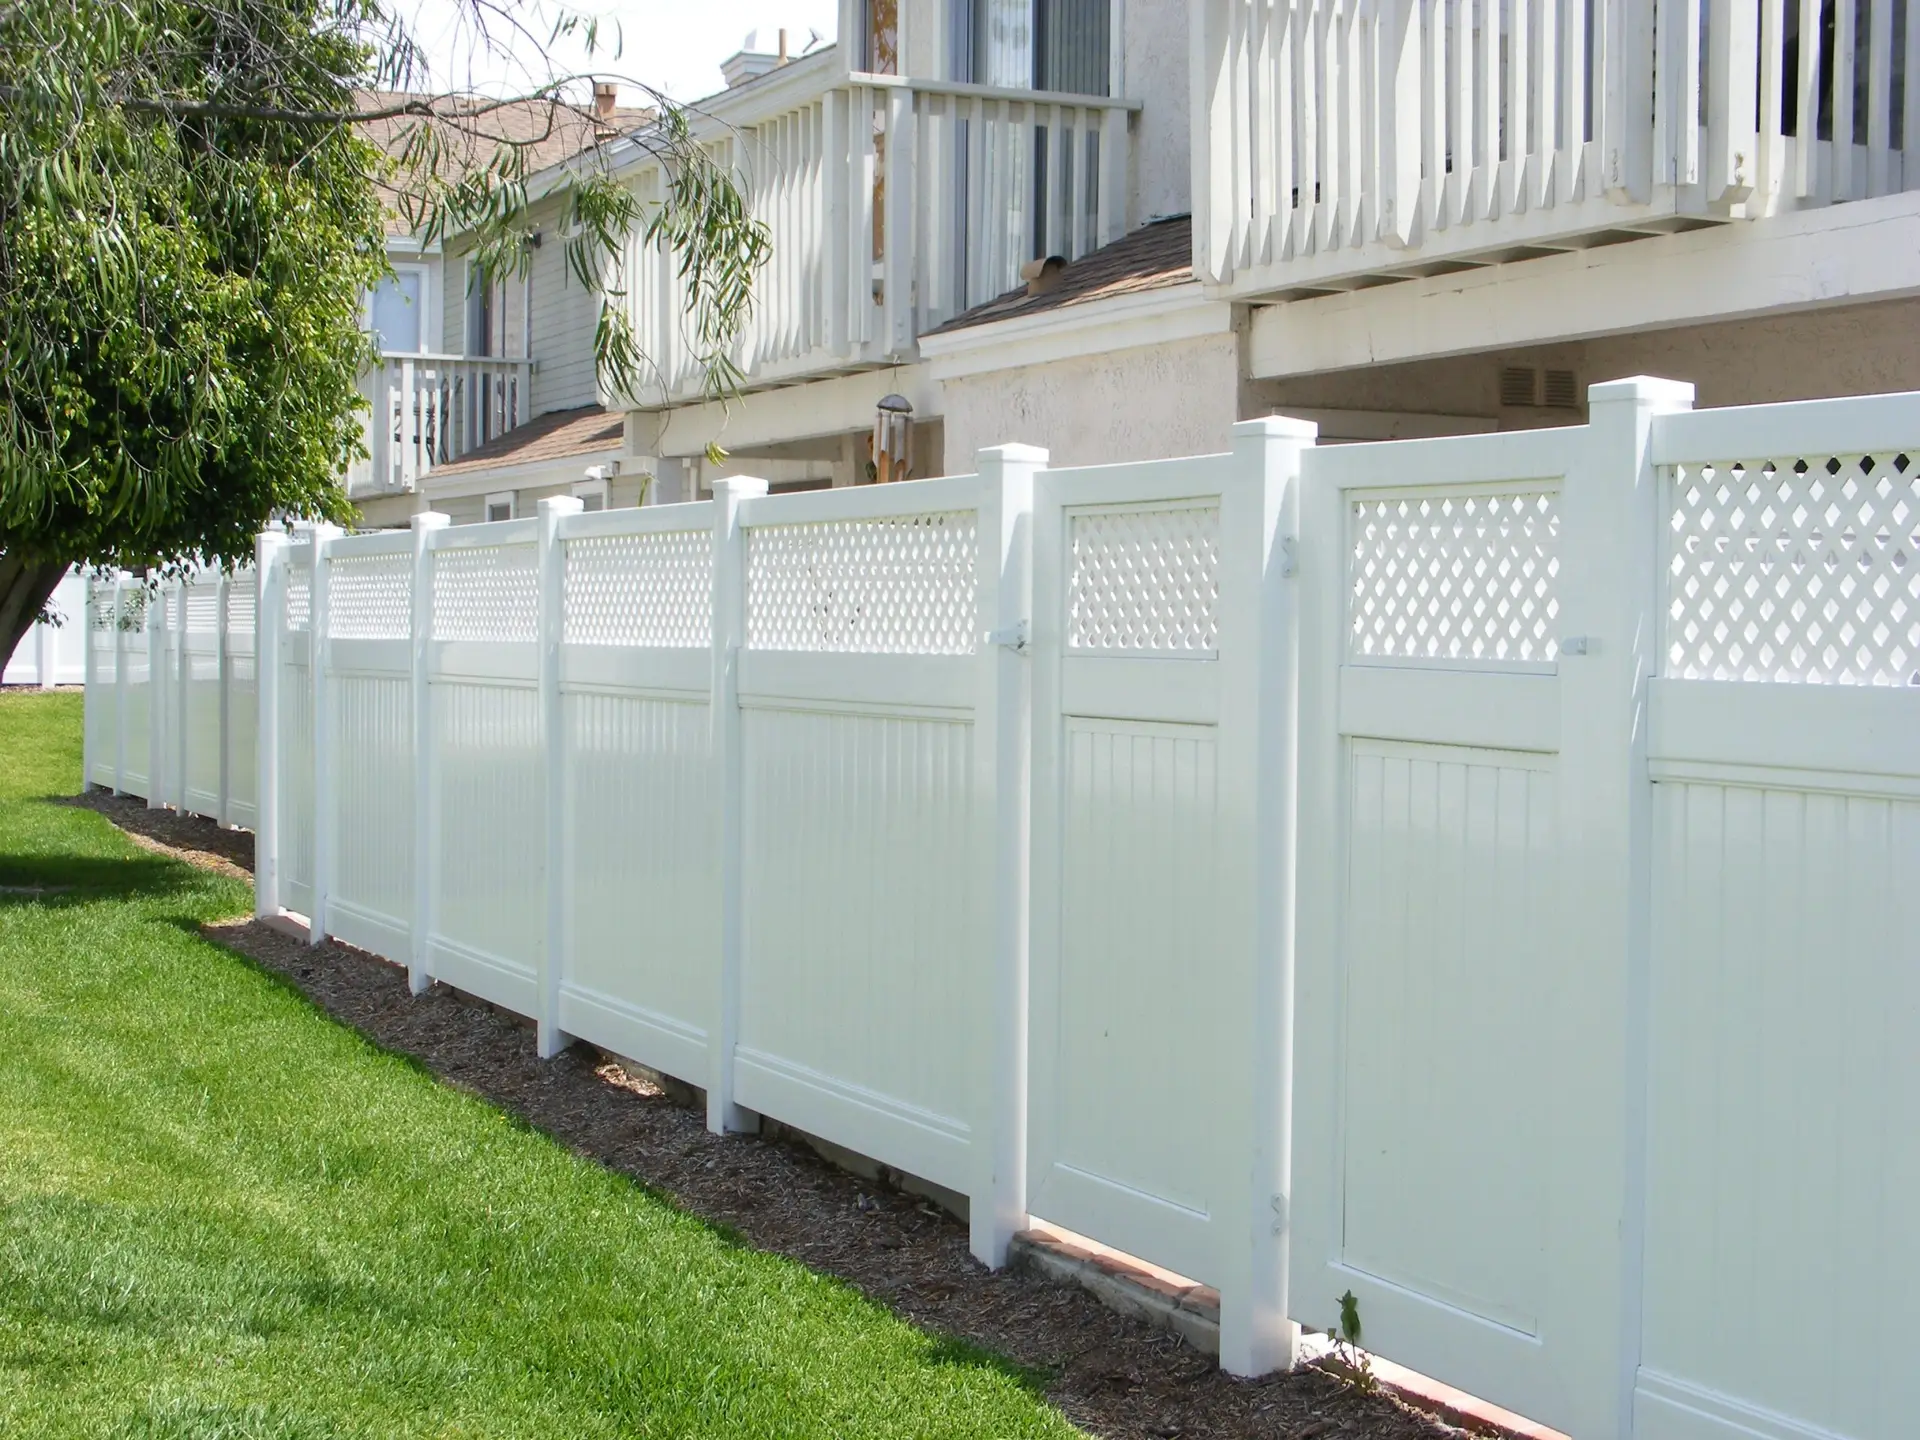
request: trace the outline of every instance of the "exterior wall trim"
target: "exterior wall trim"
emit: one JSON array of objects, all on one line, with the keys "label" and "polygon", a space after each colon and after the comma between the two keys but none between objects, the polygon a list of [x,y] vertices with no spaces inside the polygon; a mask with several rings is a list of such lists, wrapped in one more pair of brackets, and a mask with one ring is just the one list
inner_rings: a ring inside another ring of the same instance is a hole
[{"label": "exterior wall trim", "polygon": [[1212,335],[1232,333],[1234,308],[1229,303],[1205,299],[1197,281],[1181,285],[995,321],[920,338],[920,347],[935,380],[946,380]]}]

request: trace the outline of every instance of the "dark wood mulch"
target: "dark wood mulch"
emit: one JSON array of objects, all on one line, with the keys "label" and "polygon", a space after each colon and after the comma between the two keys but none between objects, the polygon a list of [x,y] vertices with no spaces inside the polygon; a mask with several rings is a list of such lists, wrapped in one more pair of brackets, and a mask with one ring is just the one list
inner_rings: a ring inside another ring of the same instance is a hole
[{"label": "dark wood mulch", "polygon": [[[1252,1382],[1233,1379],[1172,1337],[1112,1312],[1079,1289],[1030,1275],[988,1271],[970,1257],[965,1226],[924,1200],[838,1169],[795,1140],[712,1135],[684,1093],[675,1093],[581,1045],[546,1063],[536,1059],[530,1024],[441,985],[411,998],[403,969],[337,942],[315,948],[254,920],[206,926],[208,936],[289,981],[325,1012],[389,1049],[416,1058],[442,1079],[523,1118],[574,1151],[665,1193],[686,1211],[737,1231],[754,1245],[840,1278],[917,1326],[978,1344],[1035,1371],[1049,1401],[1094,1435],[1157,1440],[1256,1437],[1428,1440],[1465,1433],[1383,1394],[1364,1395],[1313,1368]],[[98,793],[77,801],[103,813],[147,846],[230,871],[251,865],[251,835]]]}]

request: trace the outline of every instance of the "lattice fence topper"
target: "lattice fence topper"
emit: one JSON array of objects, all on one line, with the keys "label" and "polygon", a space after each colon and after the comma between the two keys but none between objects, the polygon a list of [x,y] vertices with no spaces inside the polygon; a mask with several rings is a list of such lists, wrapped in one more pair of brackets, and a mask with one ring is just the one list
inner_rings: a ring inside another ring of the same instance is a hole
[{"label": "lattice fence topper", "polygon": [[1677,678],[1869,685],[1920,685],[1920,462],[1902,454],[1721,462],[1672,468],[1668,480],[1670,537],[1667,570],[1667,673]]},{"label": "lattice fence topper", "polygon": [[344,556],[331,560],[328,582],[328,630],[331,637],[355,639],[407,639],[411,633],[411,592],[413,559],[410,551],[390,554]]},{"label": "lattice fence topper", "polygon": [[289,562],[286,572],[285,605],[286,628],[292,632],[306,631],[310,625],[311,576],[310,551],[307,565]]},{"label": "lattice fence topper", "polygon": [[1449,661],[1551,662],[1557,653],[1559,498],[1553,491],[1359,498],[1352,501],[1349,562],[1349,643],[1352,656],[1386,661]]},{"label": "lattice fence topper", "polygon": [[110,584],[97,580],[89,593],[88,616],[88,628],[94,631],[111,632],[115,624],[115,597],[113,588]]},{"label": "lattice fence topper", "polygon": [[758,649],[906,654],[970,654],[977,644],[976,515],[971,510],[918,515],[756,527],[748,531],[747,644]]},{"label": "lattice fence topper", "polygon": [[538,637],[538,560],[536,547],[530,544],[451,548],[438,551],[434,555],[433,639],[454,641],[534,642]]},{"label": "lattice fence topper", "polygon": [[237,570],[229,583],[227,630],[229,635],[252,635],[255,630],[257,573],[253,569]]},{"label": "lattice fence topper", "polygon": [[1066,636],[1068,648],[1130,652],[1215,653],[1218,643],[1218,566],[1220,514],[1217,504],[1078,513],[1069,516],[1069,569]]},{"label": "lattice fence topper", "polygon": [[710,529],[585,537],[565,543],[565,643],[702,649],[712,642],[712,539]]},{"label": "lattice fence topper", "polygon": [[219,600],[217,582],[213,581],[191,582],[186,589],[186,628],[189,632],[210,634],[217,633],[219,628]]}]

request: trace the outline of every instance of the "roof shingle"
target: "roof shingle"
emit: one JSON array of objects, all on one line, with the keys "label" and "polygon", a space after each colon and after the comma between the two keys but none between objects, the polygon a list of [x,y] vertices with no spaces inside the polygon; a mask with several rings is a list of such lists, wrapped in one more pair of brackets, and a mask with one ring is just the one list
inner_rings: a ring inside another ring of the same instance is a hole
[{"label": "roof shingle", "polygon": [[1152,222],[1064,267],[1056,284],[1039,294],[1029,294],[1024,286],[970,308],[927,333],[936,335],[987,323],[1192,282],[1191,216],[1180,215]]},{"label": "roof shingle", "polygon": [[433,467],[430,479],[502,466],[557,460],[621,447],[624,430],[623,416],[596,405],[548,412],[489,441],[455,461]]}]

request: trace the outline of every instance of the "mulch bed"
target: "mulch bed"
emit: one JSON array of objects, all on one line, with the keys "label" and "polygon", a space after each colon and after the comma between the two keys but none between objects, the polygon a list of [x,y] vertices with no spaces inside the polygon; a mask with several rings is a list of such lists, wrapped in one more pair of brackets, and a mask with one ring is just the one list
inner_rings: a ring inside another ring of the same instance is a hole
[{"label": "mulch bed", "polygon": [[[660,1191],[695,1216],[730,1227],[752,1244],[842,1279],[917,1326],[987,1348],[1037,1372],[1047,1398],[1093,1435],[1157,1440],[1255,1437],[1432,1440],[1464,1433],[1385,1394],[1364,1395],[1313,1368],[1255,1381],[1236,1380],[1172,1337],[1110,1311],[1082,1290],[1030,1275],[988,1271],[970,1256],[966,1227],[927,1201],[841,1170],[793,1139],[712,1135],[684,1092],[628,1072],[608,1056],[578,1045],[551,1062],[536,1059],[531,1024],[439,984],[419,998],[409,996],[404,969],[337,942],[314,948],[256,921],[240,920],[204,927],[208,937],[285,978],[328,1014],[390,1050],[416,1058],[441,1079],[516,1114],[574,1151]],[[73,802],[100,811],[144,846],[231,873],[250,874],[253,836],[96,791]]]}]

